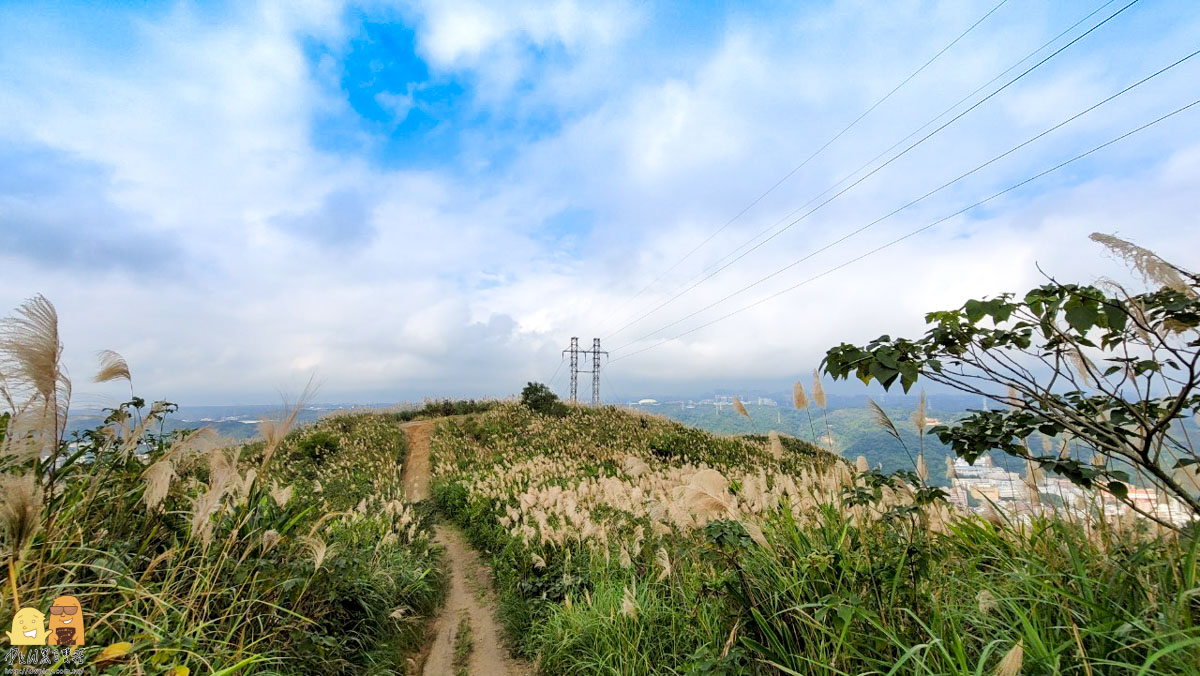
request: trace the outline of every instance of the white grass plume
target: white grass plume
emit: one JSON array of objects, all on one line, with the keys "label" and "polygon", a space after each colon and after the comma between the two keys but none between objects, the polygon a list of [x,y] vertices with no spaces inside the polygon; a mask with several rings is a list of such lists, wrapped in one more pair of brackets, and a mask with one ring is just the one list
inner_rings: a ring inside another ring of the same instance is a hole
[{"label": "white grass plume", "polygon": [[781,438],[777,431],[771,430],[768,435],[769,450],[773,459],[777,460],[781,460],[783,456],[784,450]]},{"label": "white grass plume", "polygon": [[1090,234],[1089,239],[1102,245],[1119,258],[1123,260],[1142,276],[1146,283],[1170,288],[1193,298],[1196,297],[1196,292],[1190,288],[1177,267],[1166,261],[1152,251],[1110,234],[1097,233]]},{"label": "white grass plume", "polygon": [[0,527],[2,528],[9,556],[19,562],[35,536],[41,528],[42,506],[42,491],[33,473],[19,477],[8,475],[0,476]]},{"label": "white grass plume", "polygon": [[825,391],[824,391],[818,371],[814,368],[813,375],[814,379],[813,390],[813,399],[820,408],[825,409],[827,408],[827,401]]},{"label": "white grass plume", "polygon": [[145,484],[143,498],[148,510],[155,510],[165,499],[168,495],[171,483],[176,476],[175,467],[169,458],[163,457],[152,464],[142,473]]},{"label": "white grass plume", "polygon": [[93,382],[100,383],[123,380],[131,384],[131,375],[129,367],[125,359],[115,351],[109,350],[103,350],[98,353],[100,368],[93,378]]},{"label": "white grass plume", "polygon": [[313,560],[314,572],[320,569],[326,558],[332,554],[333,549],[328,546],[326,542],[315,536],[301,536],[299,540],[309,552]]},{"label": "white grass plume", "polygon": [[911,420],[917,429],[919,434],[923,435],[927,426],[926,407],[926,396],[923,391],[920,397],[918,406],[912,415]]},{"label": "white grass plume", "polygon": [[16,418],[22,418],[34,441],[42,446],[36,452],[55,452],[59,438],[64,434],[72,384],[60,364],[62,350],[56,309],[44,296],[38,295],[24,302],[13,315],[0,320],[0,394]]},{"label": "white grass plume", "polygon": [[748,419],[750,419],[750,415],[744,405],[736,395],[733,398],[733,406],[736,411]]},{"label": "white grass plume", "polygon": [[659,547],[656,552],[655,557],[655,563],[660,567],[660,572],[656,579],[660,582],[667,579],[671,575],[672,569],[669,555],[665,547]]},{"label": "white grass plume", "polygon": [[995,676],[1018,676],[1021,672],[1023,664],[1023,641],[1019,640],[1004,656],[994,672]]},{"label": "white grass plume", "polygon": [[903,443],[897,428],[886,412],[872,399],[868,396],[867,401],[872,417],[877,426],[878,426],[890,436]]},{"label": "white grass plume", "polygon": [[801,382],[797,381],[794,385],[793,390],[793,402],[796,409],[799,410],[807,409],[810,404],[807,395]]},{"label": "white grass plume", "polygon": [[631,588],[626,587],[623,592],[621,604],[621,614],[634,620],[638,618],[638,603],[634,592]]}]

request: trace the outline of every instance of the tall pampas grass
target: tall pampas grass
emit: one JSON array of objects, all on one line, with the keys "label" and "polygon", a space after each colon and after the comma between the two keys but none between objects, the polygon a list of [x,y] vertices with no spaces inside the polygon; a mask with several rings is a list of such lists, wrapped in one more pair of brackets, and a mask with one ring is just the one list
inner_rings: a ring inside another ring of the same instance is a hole
[{"label": "tall pampas grass", "polygon": [[665,580],[670,576],[672,569],[669,555],[665,547],[659,547],[655,554],[655,563],[659,566],[660,570],[657,581],[661,582]]},{"label": "tall pampas grass", "polygon": [[17,582],[22,561],[34,538],[41,528],[42,522],[42,491],[36,479],[31,473],[22,477],[0,476],[0,527],[6,547],[7,571],[15,610],[21,607]]},{"label": "tall pampas grass", "polygon": [[314,381],[311,377],[301,394],[293,405],[289,407],[285,404],[283,413],[279,418],[263,420],[259,425],[259,432],[264,440],[262,459],[259,469],[260,473],[264,473],[275,453],[287,435],[295,425],[300,411],[315,393]]},{"label": "tall pampas grass", "polygon": [[143,474],[145,485],[143,498],[148,510],[154,511],[165,499],[169,492],[171,483],[176,476],[175,467],[169,458],[161,458],[149,466]]},{"label": "tall pampas grass", "polygon": [[811,438],[814,443],[818,442],[810,408],[810,403],[801,381],[796,381],[793,387],[793,402],[796,409],[805,411],[807,415],[810,425]]},{"label": "tall pampas grass", "polygon": [[71,383],[60,363],[62,351],[56,309],[47,299],[39,294],[21,305],[13,315],[0,320],[0,393],[10,409],[14,419],[19,419],[37,447],[36,453],[57,454],[65,428],[71,388]]},{"label": "tall pampas grass", "polygon": [[630,587],[626,587],[623,592],[621,603],[621,614],[631,619],[636,620],[638,616],[638,606],[636,597],[634,592]]},{"label": "tall pampas grass", "polygon": [[1023,641],[1019,640],[1004,656],[994,672],[994,676],[1018,676],[1021,672],[1023,664]]},{"label": "tall pampas grass", "polygon": [[773,430],[768,433],[768,445],[772,458],[778,461],[782,459],[784,450],[782,442],[779,433]]},{"label": "tall pampas grass", "polygon": [[917,460],[912,455],[893,421],[877,402],[868,397],[868,406],[873,420],[883,431],[900,443],[905,453],[915,468],[917,467]]},{"label": "tall pampas grass", "polygon": [[917,430],[919,443],[918,454],[919,458],[923,457],[925,435],[928,424],[928,419],[926,413],[927,409],[926,405],[927,401],[925,392],[922,390],[919,400],[918,406],[911,419]]},{"label": "tall pampas grass", "polygon": [[736,411],[740,414],[748,419],[751,419],[748,412],[744,405],[736,395],[733,398],[733,406]]},{"label": "tall pampas grass", "polygon": [[319,570],[322,566],[326,558],[332,554],[333,548],[329,547],[325,541],[315,536],[302,536],[298,539],[308,551],[313,561],[314,571]]},{"label": "tall pampas grass", "polygon": [[103,350],[98,353],[99,369],[93,378],[93,382],[100,383],[110,382],[116,380],[124,380],[128,383],[132,384],[130,369],[125,359],[115,351],[109,350]]},{"label": "tall pampas grass", "polygon": [[806,393],[801,382],[797,380],[793,387],[793,399],[794,407],[798,410],[804,410],[809,408],[810,404]]},{"label": "tall pampas grass", "polygon": [[1196,293],[1187,283],[1179,268],[1166,261],[1153,252],[1116,236],[1097,232],[1090,235],[1089,239],[1102,245],[1117,257],[1123,260],[1142,276],[1144,282],[1173,289],[1192,298],[1196,298]]},{"label": "tall pampas grass", "polygon": [[832,431],[828,421],[827,398],[818,372],[815,368],[813,371],[813,399],[822,410],[825,422],[826,431],[823,435],[827,442],[831,453],[834,449],[834,441]]}]

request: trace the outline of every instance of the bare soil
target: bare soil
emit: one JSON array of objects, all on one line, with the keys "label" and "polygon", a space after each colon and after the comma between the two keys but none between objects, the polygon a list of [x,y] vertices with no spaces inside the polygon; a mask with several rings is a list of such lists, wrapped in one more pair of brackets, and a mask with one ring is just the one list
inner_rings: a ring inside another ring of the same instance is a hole
[{"label": "bare soil", "polygon": [[[489,570],[456,527],[441,524],[435,528],[435,540],[445,549],[445,562],[449,570],[449,588],[446,603],[433,626],[434,638],[425,655],[420,673],[429,676],[455,676],[454,655],[461,619],[465,616],[469,620],[471,646],[467,665],[469,674],[480,676],[525,676],[534,673],[533,667],[524,662],[511,658],[500,640],[500,627],[495,617],[496,603]],[[409,446],[409,457],[403,472],[406,498],[411,502],[429,498],[430,476],[429,441],[436,421],[415,421],[401,425],[406,433]]]}]

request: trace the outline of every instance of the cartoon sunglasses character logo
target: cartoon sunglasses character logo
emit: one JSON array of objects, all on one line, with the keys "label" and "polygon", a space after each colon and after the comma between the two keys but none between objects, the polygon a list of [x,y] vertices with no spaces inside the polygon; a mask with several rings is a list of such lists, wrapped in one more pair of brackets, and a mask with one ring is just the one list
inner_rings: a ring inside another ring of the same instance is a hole
[{"label": "cartoon sunglasses character logo", "polygon": [[72,596],[60,596],[54,600],[49,612],[49,632],[45,628],[45,615],[35,608],[22,608],[14,616],[12,622],[12,631],[7,632],[11,645],[41,645],[84,646],[84,625],[82,609],[77,598]]},{"label": "cartoon sunglasses character logo", "polygon": [[63,645],[84,646],[84,628],[82,610],[79,602],[74,596],[60,596],[54,600],[49,616],[50,620],[48,639],[48,645]]}]

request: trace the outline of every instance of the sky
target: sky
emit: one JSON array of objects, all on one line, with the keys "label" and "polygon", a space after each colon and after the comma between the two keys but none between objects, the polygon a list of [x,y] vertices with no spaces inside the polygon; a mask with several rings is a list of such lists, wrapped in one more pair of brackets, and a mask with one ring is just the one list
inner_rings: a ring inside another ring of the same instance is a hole
[{"label": "sky", "polygon": [[1200,106],[1190,108],[1024,184],[1027,180],[1195,101],[1200,56],[1187,60],[892,215],[902,207],[1200,49],[1200,16],[1191,0],[1038,0],[740,3],[563,1],[308,2],[0,2],[0,307],[8,313],[39,292],[56,305],[77,406],[113,405],[129,390],[90,382],[97,350],[114,349],[128,360],[139,396],[196,405],[271,402],[319,382],[318,400],[367,403],[450,396],[506,396],[537,380],[567,393],[562,351],[574,335],[585,347],[602,337],[604,399],[775,386],[809,375],[831,345],[923,332],[923,313],[1056,279],[1087,283],[1103,275],[1126,280],[1123,267],[1086,238],[1093,231],[1116,233],[1193,270],[1200,268]]}]

